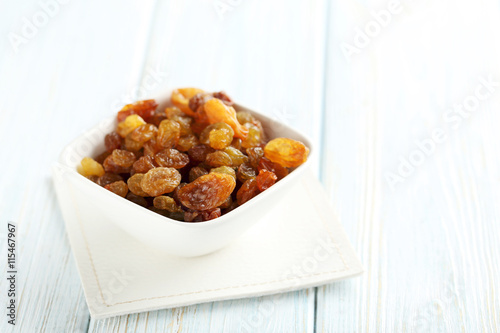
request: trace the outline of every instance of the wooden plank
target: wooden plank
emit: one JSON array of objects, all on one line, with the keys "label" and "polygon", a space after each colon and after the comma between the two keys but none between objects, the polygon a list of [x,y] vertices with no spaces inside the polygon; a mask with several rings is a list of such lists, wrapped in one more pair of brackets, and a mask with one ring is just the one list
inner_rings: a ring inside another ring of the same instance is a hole
[{"label": "wooden plank", "polygon": [[[195,86],[209,90],[225,89],[236,101],[271,115],[277,119],[291,124],[311,136],[316,146],[320,147],[321,133],[324,50],[325,1],[305,2],[292,6],[283,0],[263,4],[241,2],[219,16],[213,5],[223,1],[203,1],[196,5],[189,2],[158,2],[154,27],[145,68],[157,68],[162,72],[166,72],[167,79],[157,88]],[[279,296],[211,303],[171,310],[166,310],[90,322],[89,332],[175,332],[179,331],[196,332],[312,332],[314,328],[314,289]],[[315,171],[319,169],[319,154],[315,155]]]},{"label": "wooden plank", "polygon": [[[500,86],[488,97],[480,101],[476,111],[466,118],[451,121],[443,116],[455,105],[474,100],[476,87],[490,74],[499,82],[499,43],[492,33],[499,30],[499,5],[494,1],[481,1],[480,8],[465,1],[406,2],[401,14],[393,15],[393,20],[377,34],[347,62],[341,49],[342,42],[354,44],[355,26],[363,28],[373,19],[369,11],[387,9],[389,2],[368,1],[363,4],[348,0],[337,0],[330,8],[329,18],[332,23],[329,29],[325,124],[330,128],[325,132],[323,180],[367,271],[360,279],[334,284],[318,290],[317,332],[493,332],[499,330],[500,314],[498,269],[500,265],[498,202],[499,198],[498,181],[500,163],[497,150],[500,134],[496,127],[499,122]],[[424,161],[393,187],[387,180],[388,173],[399,175],[400,157],[416,161],[422,156]],[[438,128],[447,136],[432,150],[427,142],[428,155],[423,155],[418,145],[430,138]],[[461,123],[455,130],[453,123]]]},{"label": "wooden plank", "polygon": [[[64,226],[55,197],[49,168],[66,144],[81,132],[112,112],[111,105],[124,92],[138,84],[143,64],[142,54],[150,25],[153,2],[112,1],[104,3],[70,2],[51,8],[53,15],[15,53],[6,37],[12,32],[19,34],[23,32],[24,16],[29,21],[36,17],[43,21],[43,10],[38,1],[19,3],[9,3],[9,9],[1,12],[2,51],[0,55],[0,89],[3,93],[0,102],[0,141],[4,143],[3,150],[4,157],[0,177],[1,194],[0,209],[3,221],[13,221],[18,224],[19,236],[18,302],[19,308],[17,330],[25,332],[85,332],[88,326],[89,315],[78,275],[64,230]],[[5,262],[2,260],[1,289],[6,291]],[[0,332],[9,332],[14,328],[1,319]],[[5,253],[5,237],[1,237],[1,250]]]}]

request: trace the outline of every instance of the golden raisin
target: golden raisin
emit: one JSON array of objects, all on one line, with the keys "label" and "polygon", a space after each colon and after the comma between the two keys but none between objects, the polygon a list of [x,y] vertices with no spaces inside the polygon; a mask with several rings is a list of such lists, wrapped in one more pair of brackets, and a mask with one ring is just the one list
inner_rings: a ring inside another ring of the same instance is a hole
[{"label": "golden raisin", "polygon": [[258,167],[260,160],[264,155],[264,151],[262,147],[254,147],[246,149],[247,156],[249,157],[249,162],[255,169]]},{"label": "golden raisin", "polygon": [[148,121],[153,116],[158,105],[154,100],[142,100],[144,101],[139,101],[132,104],[125,105],[118,113],[117,118],[118,122],[122,122],[128,116],[134,114],[138,115],[146,121]]},{"label": "golden raisin", "polygon": [[209,146],[215,149],[223,149],[231,144],[233,140],[234,132],[232,128],[225,123],[221,122],[207,126],[200,135],[200,142]]},{"label": "golden raisin", "polygon": [[207,164],[213,167],[226,166],[231,166],[233,163],[231,157],[226,153],[222,151],[215,151],[215,152],[208,154],[205,161]]},{"label": "golden raisin", "polygon": [[115,132],[110,132],[112,133],[107,134],[104,139],[106,150],[111,153],[114,149],[118,149],[121,147],[122,143],[122,139],[119,134]]},{"label": "golden raisin", "polygon": [[231,175],[236,181],[236,173],[234,169],[227,166],[220,166],[222,167],[212,168],[210,171],[210,173],[221,173]]},{"label": "golden raisin", "polygon": [[216,123],[223,122],[230,126],[233,130],[235,136],[243,140],[247,138],[248,133],[248,129],[239,123],[236,117],[236,113],[234,108],[226,105],[219,99],[214,98],[206,102],[204,106],[205,111],[209,121],[212,124]]},{"label": "golden raisin", "polygon": [[192,182],[198,178],[204,175],[208,174],[208,172],[205,168],[198,166],[197,167],[193,167],[189,172],[189,182]]},{"label": "golden raisin", "polygon": [[155,208],[165,210],[172,212],[181,212],[182,208],[176,204],[175,200],[172,198],[168,196],[159,196],[154,198],[153,203]]},{"label": "golden raisin", "polygon": [[199,144],[198,138],[193,134],[191,134],[186,136],[180,137],[180,138],[175,147],[177,149],[180,151],[186,152],[193,147]]},{"label": "golden raisin", "polygon": [[149,195],[142,189],[141,184],[143,177],[144,179],[144,174],[140,173],[137,173],[130,177],[127,181],[127,183],[129,190],[133,193],[138,196],[144,197],[148,197]]},{"label": "golden raisin", "polygon": [[175,121],[167,119],[168,120],[164,120],[160,123],[157,138],[157,147],[161,149],[170,148],[174,147],[177,143],[180,137],[180,124]]},{"label": "golden raisin", "polygon": [[155,168],[157,166],[155,161],[153,157],[149,156],[142,156],[135,162],[134,163],[132,168],[135,174],[136,173],[145,173],[151,169]]},{"label": "golden raisin", "polygon": [[188,208],[201,211],[213,209],[224,203],[231,194],[236,185],[235,179],[230,175],[219,173],[210,173],[199,178],[183,187],[179,190],[178,197],[183,205]]},{"label": "golden raisin", "polygon": [[267,143],[264,149],[264,154],[266,158],[285,167],[296,167],[300,165],[306,161],[308,156],[309,150],[303,143],[292,139],[284,138],[276,138]]},{"label": "golden raisin", "polygon": [[143,124],[137,128],[131,133],[129,134],[131,139],[138,142],[143,143],[144,143],[150,140],[154,137],[155,137],[158,131],[157,127],[155,125],[151,124]]},{"label": "golden raisin", "polygon": [[191,110],[188,105],[189,99],[199,93],[203,93],[203,90],[196,88],[181,88],[175,89],[172,93],[171,98],[171,102],[180,109],[186,114],[190,116],[194,116],[194,110]]},{"label": "golden raisin", "polygon": [[98,178],[100,179],[97,180],[97,184],[103,187],[114,182],[116,182],[124,179],[119,175],[114,173],[110,173],[106,172],[105,174]]},{"label": "golden raisin", "polygon": [[128,116],[127,116],[124,121],[120,122],[117,126],[116,132],[123,138],[124,138],[133,131],[140,126],[146,123],[145,122],[139,115],[133,114]]},{"label": "golden raisin", "polygon": [[259,193],[259,191],[256,180],[255,178],[251,178],[244,183],[238,191],[237,194],[237,201],[238,205],[242,205],[254,197]]},{"label": "golden raisin", "polygon": [[113,160],[114,163],[120,167],[127,168],[131,167],[134,163],[136,161],[136,157],[134,153],[130,151],[124,150],[116,149],[112,152],[111,156]]},{"label": "golden raisin", "polygon": [[99,163],[93,159],[88,157],[84,157],[81,162],[81,166],[78,168],[78,172],[84,176],[87,177],[92,176],[96,176],[100,177],[100,176],[104,175],[105,172],[103,166]]},{"label": "golden raisin", "polygon": [[197,145],[188,150],[188,154],[192,161],[203,162],[206,160],[208,154],[209,154],[215,151],[214,149],[208,146],[201,144],[203,145]]},{"label": "golden raisin", "polygon": [[122,197],[124,197],[126,196],[128,192],[128,188],[126,183],[124,181],[120,180],[109,184],[105,186],[106,189]]},{"label": "golden raisin", "polygon": [[165,149],[155,154],[155,160],[158,165],[162,167],[170,167],[178,169],[182,168],[189,163],[189,159],[188,155],[180,152],[176,149]]},{"label": "golden raisin", "polygon": [[277,180],[277,176],[272,172],[264,169],[260,169],[258,176],[256,178],[257,185],[259,189],[261,192],[266,190],[273,185],[274,185]]},{"label": "golden raisin", "polygon": [[256,170],[248,163],[243,163],[238,167],[237,176],[238,180],[239,180],[243,183],[247,180],[252,179],[250,178],[255,178],[257,174]]},{"label": "golden raisin", "polygon": [[273,172],[278,178],[278,180],[280,180],[286,176],[287,176],[289,172],[288,169],[277,163],[275,163],[271,161],[265,157],[262,157],[259,162],[258,166],[258,170],[264,169]]},{"label": "golden raisin", "polygon": [[181,179],[181,175],[176,169],[172,168],[163,167],[159,167],[150,170],[145,174],[141,182],[141,186],[144,191],[151,196],[157,196],[165,193],[169,193],[173,191],[180,183]]},{"label": "golden raisin", "polygon": [[226,147],[223,151],[230,156],[231,160],[231,166],[236,167],[248,161],[248,157],[245,155],[239,150],[235,148],[231,147]]}]

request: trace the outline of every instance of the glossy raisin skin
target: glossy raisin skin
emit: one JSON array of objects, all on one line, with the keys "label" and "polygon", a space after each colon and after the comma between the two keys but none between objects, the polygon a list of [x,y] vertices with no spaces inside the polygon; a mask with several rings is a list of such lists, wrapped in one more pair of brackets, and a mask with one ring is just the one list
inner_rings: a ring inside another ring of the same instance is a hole
[{"label": "glossy raisin skin", "polygon": [[194,181],[186,185],[179,190],[178,197],[183,206],[193,210],[203,211],[213,209],[224,203],[231,194],[236,185],[235,179],[230,175],[218,173],[211,173],[198,178]]},{"label": "glossy raisin skin", "polygon": [[141,182],[141,187],[148,195],[153,196],[158,196],[163,194],[172,192],[180,184],[181,178],[180,172],[173,168],[159,167],[150,170],[146,173]]},{"label": "glossy raisin skin", "polygon": [[237,201],[238,205],[242,205],[254,197],[258,194],[259,194],[259,189],[257,185],[257,182],[255,178],[251,178],[243,183],[243,184],[237,193]]},{"label": "glossy raisin skin", "polygon": [[273,185],[274,185],[277,180],[277,176],[272,172],[264,169],[261,169],[256,179],[257,186],[261,192],[266,190]]},{"label": "glossy raisin skin", "polygon": [[189,158],[187,154],[182,153],[175,149],[165,149],[155,154],[155,160],[158,165],[162,167],[171,167],[177,169],[183,168],[185,166],[189,163]]},{"label": "glossy raisin skin", "polygon": [[266,158],[285,167],[291,168],[296,167],[304,163],[307,159],[309,153],[309,149],[301,142],[294,140],[286,138],[276,138],[267,143],[264,149],[264,154]]}]

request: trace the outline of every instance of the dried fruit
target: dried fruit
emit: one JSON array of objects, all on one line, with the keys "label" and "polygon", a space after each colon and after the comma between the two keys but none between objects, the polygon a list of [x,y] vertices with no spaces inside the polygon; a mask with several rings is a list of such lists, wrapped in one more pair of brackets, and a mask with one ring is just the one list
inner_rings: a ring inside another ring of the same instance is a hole
[{"label": "dried fruit", "polygon": [[175,121],[167,119],[162,121],[159,126],[156,145],[160,149],[170,148],[174,147],[177,143],[180,137],[180,125]]},{"label": "dried fruit", "polygon": [[306,161],[308,156],[309,150],[303,143],[292,139],[284,138],[276,138],[267,143],[264,149],[264,154],[266,158],[285,167],[296,167],[300,165]]},{"label": "dried fruit", "polygon": [[141,182],[141,187],[145,192],[151,196],[157,196],[165,193],[169,193],[173,191],[180,183],[181,179],[181,175],[176,169],[172,168],[163,167],[159,167],[150,170],[147,172]]},{"label": "dried fruit", "polygon": [[87,177],[92,176],[96,176],[100,177],[100,176],[104,175],[105,172],[103,166],[99,163],[93,159],[88,157],[84,157],[81,162],[81,166],[78,168],[78,172],[84,176]]},{"label": "dried fruit", "polygon": [[134,153],[130,151],[118,149],[116,149],[112,152],[111,156],[113,161],[116,165],[120,167],[127,168],[132,167],[132,166],[136,160],[136,157]]},{"label": "dried fruit", "polygon": [[142,156],[133,164],[132,169],[135,173],[145,173],[154,168],[157,166],[155,161],[153,157],[149,156]]},{"label": "dried fruit", "polygon": [[180,151],[186,152],[190,149],[199,144],[198,138],[193,134],[189,134],[189,135],[181,137],[177,143],[175,147],[177,149]]},{"label": "dried fruit", "polygon": [[156,109],[158,105],[155,100],[142,100],[144,101],[139,101],[132,104],[125,105],[118,113],[117,118],[118,122],[122,122],[127,116],[134,114],[138,115],[146,121],[149,121],[150,118],[154,116]]},{"label": "dried fruit", "polygon": [[191,110],[188,105],[189,103],[189,99],[199,93],[203,93],[203,90],[196,88],[181,88],[173,91],[171,97],[171,102],[180,109],[186,114],[190,116],[194,116],[194,110]]},{"label": "dried fruit", "polygon": [[218,173],[227,174],[231,176],[236,180],[236,173],[234,169],[227,166],[220,166],[222,167],[212,168],[210,171],[210,173]]},{"label": "dried fruit", "polygon": [[266,190],[273,185],[274,185],[277,180],[277,176],[272,172],[264,169],[260,169],[258,176],[256,178],[257,185],[259,189],[261,192]]},{"label": "dried fruit", "polygon": [[227,106],[232,106],[234,103],[232,99],[223,91],[219,91],[221,92],[215,92],[213,93],[213,97],[219,99],[225,103],[223,104],[229,105]]},{"label": "dried fruit", "polygon": [[198,178],[204,175],[208,174],[208,172],[205,168],[201,167],[197,166],[199,167],[193,167],[189,172],[189,182],[192,182]]},{"label": "dried fruit", "polygon": [[208,119],[211,124],[223,122],[229,125],[233,130],[235,136],[242,139],[242,140],[246,139],[248,133],[248,129],[240,124],[237,119],[235,110],[231,107],[226,105],[219,99],[214,98],[206,102],[204,106],[205,111]]},{"label": "dried fruit", "polygon": [[184,206],[191,209],[203,211],[212,209],[217,207],[224,203],[229,196],[230,196],[236,185],[235,179],[230,175],[218,173],[211,173],[201,177],[181,188],[178,194],[179,199]]},{"label": "dried fruit", "polygon": [[189,163],[189,159],[188,155],[180,152],[176,149],[165,149],[155,154],[155,160],[158,165],[162,167],[170,167],[178,169],[182,168]]},{"label": "dried fruit", "polygon": [[139,205],[143,207],[147,207],[148,205],[148,203],[146,199],[131,192],[130,192],[126,195],[126,199]]},{"label": "dried fruit", "polygon": [[182,208],[176,204],[175,200],[171,197],[167,196],[159,196],[154,198],[153,203],[155,208],[160,209],[166,210],[170,212],[182,212]]},{"label": "dried fruit", "polygon": [[252,166],[256,169],[257,169],[261,158],[264,156],[264,152],[263,148],[259,147],[252,147],[254,148],[250,148],[246,149],[246,152],[249,158],[249,161]]},{"label": "dried fruit", "polygon": [[238,168],[237,175],[237,179],[241,181],[243,183],[247,180],[254,178],[258,175],[255,169],[248,163],[242,163]]},{"label": "dried fruit", "polygon": [[[130,172],[131,168],[127,167],[123,167],[118,165],[114,162],[113,155],[111,154],[104,160],[103,165],[105,171],[111,173],[121,174]],[[135,159],[135,154],[134,157]]]},{"label": "dried fruit", "polygon": [[259,162],[258,169],[259,170],[264,169],[273,172],[278,178],[278,180],[280,180],[288,175],[289,172],[288,169],[278,164],[271,161],[265,157],[262,157]]},{"label": "dried fruit", "polygon": [[197,145],[188,150],[188,154],[192,161],[203,162],[206,160],[208,154],[209,154],[215,151],[214,149],[208,146],[204,145]]},{"label": "dried fruit", "polygon": [[231,147],[226,147],[223,151],[230,156],[231,160],[231,164],[233,167],[237,167],[243,163],[247,162],[249,158],[245,155],[239,150],[235,148]]},{"label": "dried fruit", "polygon": [[126,183],[124,181],[120,180],[109,184],[103,187],[110,191],[122,197],[124,197],[127,195],[128,191],[128,187]]},{"label": "dried fruit", "polygon": [[158,131],[157,127],[155,125],[151,124],[143,124],[135,129],[132,133],[129,134],[130,138],[131,139],[137,142],[144,143],[150,140],[154,137],[155,137]]},{"label": "dried fruit", "polygon": [[233,140],[234,132],[230,126],[225,123],[216,123],[208,126],[201,132],[200,137],[200,142],[209,146],[215,149],[223,149],[231,144]]},{"label": "dried fruit", "polygon": [[121,147],[122,143],[122,139],[119,134],[115,132],[110,132],[112,133],[107,134],[104,139],[106,150],[111,153],[113,150],[118,149]]},{"label": "dried fruit", "polygon": [[128,116],[127,116],[124,121],[120,122],[117,126],[116,132],[123,138],[124,138],[133,131],[140,126],[146,123],[145,122],[139,115],[133,114]]},{"label": "dried fruit", "polygon": [[208,154],[205,161],[207,164],[213,167],[226,166],[231,166],[233,163],[231,157],[226,153],[222,151],[215,151],[215,152]]},{"label": "dried fruit", "polygon": [[254,125],[250,123],[246,123],[245,125],[248,129],[248,134],[246,139],[242,141],[242,147],[244,148],[248,148],[255,147],[260,145],[262,141],[261,134],[261,130]]},{"label": "dried fruit", "polygon": [[136,195],[139,196],[144,197],[148,197],[149,195],[142,189],[141,184],[142,181],[145,175],[141,173],[137,173],[132,176],[127,180],[127,184],[130,191]]},{"label": "dried fruit", "polygon": [[245,203],[257,195],[259,192],[256,179],[252,178],[244,182],[240,189],[238,190],[237,195],[237,201],[238,205],[241,205]]},{"label": "dried fruit", "polygon": [[116,182],[124,179],[119,175],[114,173],[106,173],[100,177],[99,178],[97,181],[97,184],[103,187],[114,182]]}]

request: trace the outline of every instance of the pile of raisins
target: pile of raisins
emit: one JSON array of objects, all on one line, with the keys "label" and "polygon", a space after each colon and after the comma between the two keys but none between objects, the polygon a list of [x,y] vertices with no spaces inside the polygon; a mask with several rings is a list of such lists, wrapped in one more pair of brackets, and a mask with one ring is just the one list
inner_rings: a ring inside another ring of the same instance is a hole
[{"label": "pile of raisins", "polygon": [[301,142],[286,138],[276,138],[268,141],[261,122],[249,113],[243,111],[237,112],[233,107],[233,101],[223,92],[208,93],[196,88],[175,89],[171,96],[172,106],[162,110],[154,100],[146,100],[127,105],[118,112],[116,130],[105,137],[106,151],[93,159],[88,157],[83,159],[78,171],[93,182],[128,200],[169,218],[189,222],[199,222],[217,218],[243,204],[267,189],[286,176],[292,170],[306,161],[309,149]]}]

